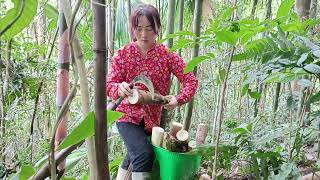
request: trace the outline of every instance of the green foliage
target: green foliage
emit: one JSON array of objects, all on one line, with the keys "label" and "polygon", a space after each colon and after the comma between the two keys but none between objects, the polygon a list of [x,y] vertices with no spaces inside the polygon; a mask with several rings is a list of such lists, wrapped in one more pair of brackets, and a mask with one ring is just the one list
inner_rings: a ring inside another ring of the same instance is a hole
[{"label": "green foliage", "polygon": [[34,167],[33,167],[30,165],[23,165],[19,171],[19,172],[14,175],[11,179],[12,180],[24,180],[29,179],[34,173],[35,175],[35,171]]},{"label": "green foliage", "polygon": [[279,174],[272,177],[272,179],[276,180],[281,179],[291,179],[296,180],[301,179],[301,176],[299,170],[296,165],[297,164],[295,164],[291,162],[292,163],[286,163],[282,164]]},{"label": "green foliage", "polygon": [[49,21],[50,21],[48,25],[49,30],[50,29],[55,28],[57,27],[58,15],[59,14],[57,10],[51,5],[47,3],[46,2],[45,9],[45,14]]},{"label": "green foliage", "polygon": [[[94,125],[94,121],[95,117],[94,116],[94,112],[90,112],[80,124],[69,134],[59,146],[58,149],[60,150],[76,144],[87,138],[88,138],[94,135],[95,130]],[[118,119],[124,114],[119,112],[113,111],[109,111],[108,109],[107,113],[108,127],[111,127],[112,123],[116,121]]]},{"label": "green foliage", "polygon": [[207,60],[214,59],[215,55],[214,57],[214,54],[210,53],[209,54],[201,56],[198,56],[192,59],[187,65],[184,70],[184,73],[187,73],[193,71],[195,67],[203,61]]},{"label": "green foliage", "polygon": [[277,18],[280,18],[288,16],[294,4],[294,0],[286,0],[282,1],[282,2],[278,10],[277,14]]},{"label": "green foliage", "polygon": [[6,16],[0,19],[0,33],[2,34],[5,28],[11,24],[13,22],[15,23],[3,34],[3,38],[7,40],[11,39],[12,38],[19,33],[26,27],[31,23],[37,11],[38,1],[34,0],[26,2],[18,0],[12,0],[13,4],[14,2],[14,7],[7,12]]}]

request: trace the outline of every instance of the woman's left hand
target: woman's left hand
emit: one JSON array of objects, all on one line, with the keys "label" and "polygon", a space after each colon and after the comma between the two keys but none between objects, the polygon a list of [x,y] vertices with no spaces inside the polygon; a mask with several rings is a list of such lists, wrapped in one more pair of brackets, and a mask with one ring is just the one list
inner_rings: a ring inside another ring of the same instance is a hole
[{"label": "woman's left hand", "polygon": [[168,95],[164,97],[167,98],[169,101],[169,103],[164,105],[164,108],[168,110],[169,111],[173,110],[174,108],[178,106],[178,103],[176,98],[174,98],[176,97],[172,95]]}]

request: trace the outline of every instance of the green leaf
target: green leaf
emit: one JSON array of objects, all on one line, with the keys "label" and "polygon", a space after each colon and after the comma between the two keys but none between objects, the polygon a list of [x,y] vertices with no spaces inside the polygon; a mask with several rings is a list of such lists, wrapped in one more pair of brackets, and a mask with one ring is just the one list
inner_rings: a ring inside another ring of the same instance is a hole
[{"label": "green leaf", "polygon": [[306,53],[302,54],[297,63],[298,66],[300,66],[305,62],[307,58],[309,53]]},{"label": "green leaf", "polygon": [[277,15],[276,17],[278,18],[276,19],[288,16],[294,4],[294,0],[286,0],[282,1],[282,2],[278,10]]},{"label": "green leaf", "polygon": [[[196,36],[193,32],[189,31],[181,31],[171,34],[166,35],[165,38],[164,38],[160,40],[159,39],[159,43],[162,43],[168,40],[169,39],[178,37],[183,36],[189,36],[196,37]],[[192,41],[194,41],[193,39]]]},{"label": "green leaf", "polygon": [[287,59],[279,59],[278,62],[283,65],[288,65],[293,64],[293,62]]},{"label": "green leaf", "polygon": [[122,112],[120,112],[108,110],[107,113],[107,117],[108,121],[107,124],[108,122],[108,127],[111,127],[113,123],[124,115]]},{"label": "green leaf", "polygon": [[261,94],[260,93],[255,91],[256,92],[252,92],[249,88],[248,94],[249,92],[250,97],[256,99],[260,99],[261,98]]},{"label": "green leaf", "polygon": [[212,57],[204,55],[205,56],[199,56],[194,58],[189,62],[188,63],[184,70],[184,72],[185,74],[190,72],[194,70],[194,68],[202,62],[206,60],[212,59]]},{"label": "green leaf", "polygon": [[219,72],[217,80],[217,84],[220,85],[224,80],[226,75],[226,71],[223,67],[222,69],[219,69]]},{"label": "green leaf", "polygon": [[80,124],[65,138],[63,142],[59,145],[58,150],[61,150],[68,147],[76,144],[80,142],[85,139],[94,135],[94,112],[90,112]]},{"label": "green leaf", "polygon": [[171,51],[177,51],[175,50],[180,49],[192,46],[196,43],[195,42],[193,39],[180,39],[177,41],[175,41],[175,43],[171,49]]},{"label": "green leaf", "polygon": [[249,84],[246,84],[242,87],[241,92],[241,96],[243,96],[247,93],[249,88]]},{"label": "green leaf", "polygon": [[[94,112],[90,112],[80,124],[65,138],[63,142],[59,145],[58,150],[60,150],[76,144],[87,138],[92,136],[95,134],[94,123]],[[118,119],[123,115],[123,113],[114,111],[108,111],[110,110],[107,111],[108,127],[111,127],[112,123],[116,121]]]},{"label": "green leaf", "polygon": [[238,127],[234,129],[230,132],[237,134],[247,134],[251,132],[246,128],[242,127]]},{"label": "green leaf", "polygon": [[320,58],[320,48],[319,50],[315,50],[312,52],[314,56],[317,56],[315,57]]},{"label": "green leaf", "polygon": [[77,163],[84,157],[86,157],[87,153],[87,149],[83,148],[79,149],[78,149],[72,152],[73,153],[69,155],[66,160],[66,164],[65,171],[67,172],[73,168],[74,168]]},{"label": "green leaf", "polygon": [[33,166],[29,165],[23,165],[21,168],[20,172],[19,173],[19,180],[25,180],[29,178],[34,174],[35,174],[35,170]]},{"label": "green leaf", "polygon": [[308,79],[301,79],[298,81],[298,85],[305,87],[309,87],[313,86],[313,83]]},{"label": "green leaf", "polygon": [[312,103],[320,101],[320,92],[319,92],[316,94],[311,96],[307,102],[305,103],[308,104],[312,104]]},{"label": "green leaf", "polygon": [[45,9],[45,14],[48,19],[51,20],[48,26],[49,29],[57,27],[57,24],[59,12],[51,5],[47,3],[46,2]]},{"label": "green leaf", "polygon": [[[36,0],[28,1],[24,3],[24,7],[23,6],[23,2],[20,0],[12,0],[13,4],[14,2],[14,7],[8,11],[6,15],[2,18],[0,20],[0,32],[1,32],[10,24],[14,21],[14,24],[3,34],[3,38],[8,40],[12,38],[19,33],[26,27],[31,23],[37,11],[38,1]],[[20,8],[23,8],[23,9],[20,16],[15,22],[15,19],[19,16]]]},{"label": "green leaf", "polygon": [[316,64],[308,64],[305,66],[304,67],[305,70],[314,74],[320,74],[320,66]]},{"label": "green leaf", "polygon": [[233,32],[225,30],[220,31],[216,32],[216,35],[217,39],[223,42],[225,42],[231,45],[235,45],[236,44],[238,40],[238,36]]},{"label": "green leaf", "polygon": [[312,42],[313,41],[309,41],[311,40],[307,38],[302,36],[296,36],[301,40],[302,40],[303,43],[313,51],[315,51],[320,50],[320,47]]}]

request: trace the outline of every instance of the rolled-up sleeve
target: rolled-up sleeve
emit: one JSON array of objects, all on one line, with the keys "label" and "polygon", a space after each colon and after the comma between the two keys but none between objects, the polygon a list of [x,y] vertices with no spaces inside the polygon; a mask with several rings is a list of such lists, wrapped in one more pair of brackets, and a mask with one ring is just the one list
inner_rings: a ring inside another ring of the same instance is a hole
[{"label": "rolled-up sleeve", "polygon": [[106,90],[107,96],[112,98],[114,100],[118,99],[119,95],[118,94],[118,90],[119,86],[125,79],[125,72],[123,55],[123,50],[118,50],[117,55],[112,58],[112,62],[111,67],[108,72],[106,86]]},{"label": "rolled-up sleeve", "polygon": [[175,53],[171,53],[169,57],[169,67],[171,71],[178,79],[182,86],[180,91],[179,94],[175,96],[177,100],[179,105],[185,104],[186,103],[192,99],[196,92],[198,87],[198,81],[193,73],[191,72],[184,74],[184,68],[186,67],[186,63],[184,62],[182,58]]}]

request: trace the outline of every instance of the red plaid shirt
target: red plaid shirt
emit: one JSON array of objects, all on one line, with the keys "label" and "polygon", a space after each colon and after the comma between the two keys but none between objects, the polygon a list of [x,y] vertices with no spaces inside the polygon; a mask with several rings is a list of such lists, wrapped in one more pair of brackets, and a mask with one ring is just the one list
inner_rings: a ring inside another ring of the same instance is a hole
[{"label": "red plaid shirt", "polygon": [[[153,83],[155,91],[164,96],[168,94],[172,72],[177,77],[182,85],[180,93],[175,96],[180,106],[181,105],[191,100],[197,90],[198,82],[193,73],[184,74],[183,71],[186,65],[182,58],[175,53],[169,51],[167,47],[161,44],[155,44],[147,53],[146,57],[143,57],[136,42],[131,42],[118,51],[116,56],[112,60],[112,65],[107,77],[107,82],[106,87],[108,96],[115,100],[119,97],[118,92],[119,85],[124,81],[130,83],[134,78],[142,73],[148,77]],[[145,124],[145,129],[149,132],[151,132],[153,126],[159,126],[162,113],[162,105],[133,105],[129,104],[126,98],[125,98],[116,110],[125,113],[125,115],[117,121],[122,122],[130,122],[138,125],[143,117]],[[142,85],[140,89],[147,89]]]}]

